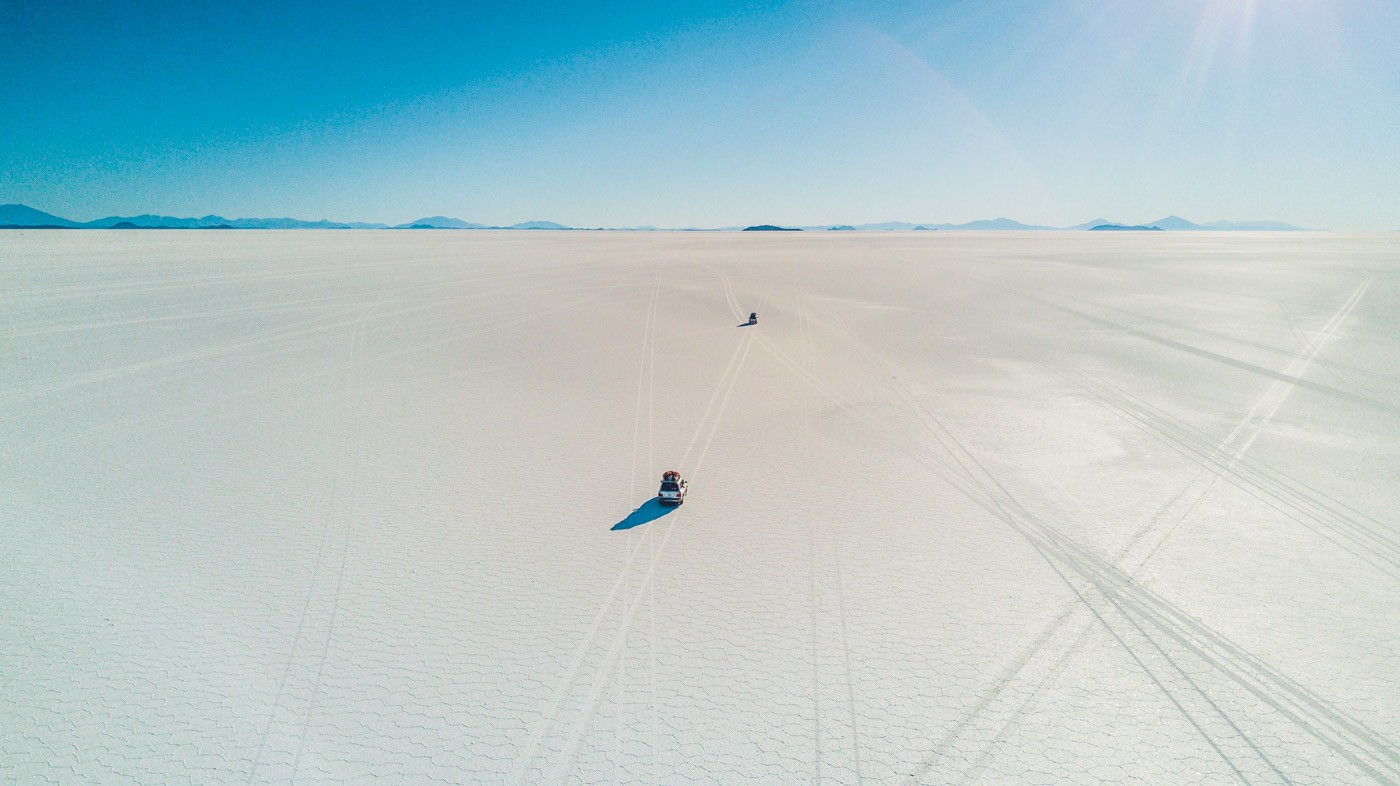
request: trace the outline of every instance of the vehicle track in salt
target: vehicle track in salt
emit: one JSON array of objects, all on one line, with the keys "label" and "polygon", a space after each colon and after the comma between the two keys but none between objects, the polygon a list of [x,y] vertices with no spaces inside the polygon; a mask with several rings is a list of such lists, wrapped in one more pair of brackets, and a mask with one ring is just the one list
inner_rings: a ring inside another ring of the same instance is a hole
[{"label": "vehicle track in salt", "polygon": [[[573,690],[580,670],[589,653],[598,644],[595,640],[625,582],[629,580],[632,564],[647,542],[652,528],[646,528],[630,552],[611,591],[604,601],[591,627],[581,643],[573,661],[560,683],[542,726],[533,734],[524,754],[517,761],[517,766],[507,779],[507,783],[520,783],[538,758],[538,749],[544,739],[553,735],[560,720],[564,702]],[[588,719],[602,689],[600,686],[627,635],[627,624],[636,608],[636,597],[630,601],[624,600],[619,630],[608,653],[597,667],[593,684],[595,696],[588,702],[577,738],[581,738]],[[746,335],[740,342],[726,367],[694,434],[685,455],[689,456],[710,420],[709,416],[717,398],[735,378],[736,365],[748,344]],[[666,518],[673,520],[659,546],[652,554],[643,583],[643,592],[648,587],[662,551],[675,528],[674,524],[684,513],[682,508]]]},{"label": "vehicle track in salt", "polygon": [[1335,361],[1327,356],[1312,335],[1310,330],[1304,327],[1300,321],[1285,304],[1279,302],[1280,309],[1284,314],[1291,332],[1299,343],[1306,348],[1316,347],[1315,364],[1325,370],[1340,385],[1348,387],[1356,394],[1383,401],[1387,396],[1371,384],[1357,379],[1361,375],[1366,375],[1377,381],[1400,382],[1398,378]]},{"label": "vehicle track in salt", "polygon": [[106,321],[48,326],[42,329],[13,329],[4,333],[7,339],[48,337],[72,333],[80,333],[166,323],[181,323],[211,321],[237,317],[262,317],[331,304],[339,304],[354,300],[359,296],[358,292],[338,295],[287,300],[271,304],[245,304],[203,309],[199,311],[155,316],[142,316],[143,313],[168,310],[168,306],[135,313],[123,311],[120,318],[114,317]]},{"label": "vehicle track in salt", "polygon": [[354,452],[350,467],[346,520],[343,528],[342,545],[324,641],[317,662],[311,696],[298,738],[298,746],[292,762],[290,780],[294,782],[298,773],[307,739],[311,732],[324,683],[325,673],[338,622],[360,498],[360,472],[364,451],[364,426],[369,414],[370,402],[364,391],[366,368],[366,348],[368,315],[385,301],[387,297],[382,297],[367,309],[358,329],[358,343],[356,355],[352,360],[348,376],[355,379],[350,393],[357,410],[353,415],[354,429]]},{"label": "vehicle track in salt", "polygon": [[[1055,631],[1047,629],[1025,650],[1014,660],[1012,666],[1002,672],[994,683],[994,688],[984,694],[953,728],[948,731],[938,745],[940,750],[958,738],[962,731],[984,711],[1027,662],[1042,649]],[[870,428],[880,436],[885,437],[880,424],[859,405],[843,397],[816,377],[812,376],[797,362],[769,342],[765,342],[766,347],[792,370],[802,376],[806,376],[808,381],[858,422]],[[906,444],[891,440],[902,451],[919,463],[929,467],[930,457],[913,450]],[[1075,610],[1073,606],[1066,608],[1061,617],[1067,617]],[[937,467],[940,476],[947,467],[941,463]],[[918,772],[910,777],[911,782],[917,781]],[[974,497],[981,507],[987,508],[986,504]]]},{"label": "vehicle track in salt", "polygon": [[[516,758],[515,764],[507,775],[506,783],[520,783],[535,763],[542,741],[554,733],[565,704],[591,649],[597,645],[595,641],[625,584],[630,579],[631,567],[644,547],[650,544],[652,528],[644,528],[637,540],[627,551],[618,575],[577,648],[569,664],[551,695],[548,708],[535,725],[523,753]],[[663,271],[658,271],[649,301],[644,322],[635,412],[631,475],[629,479],[629,499],[634,498],[636,488],[643,382],[651,369],[650,379],[654,380],[655,346],[657,335],[657,318]],[[654,388],[653,384],[648,387],[648,455],[649,473],[654,449],[651,438],[653,428]]]},{"label": "vehicle track in salt", "polygon": [[[1164,640],[1176,645],[1180,653],[1195,657],[1229,683],[1269,708],[1365,774],[1381,782],[1400,777],[1400,757],[1393,744],[1314,693],[1249,653],[1133,580],[1114,565],[1054,530],[1023,507],[939,421],[926,422],[920,419],[941,447],[942,458],[931,456],[895,441],[896,445],[1026,539],[1085,604],[1091,596],[1099,605],[1091,609],[1102,627],[1121,642],[1126,638],[1122,621],[1116,629],[1109,620],[1112,611],[1155,643]],[[817,386],[864,423],[879,426],[858,408],[818,382]],[[930,760],[908,776],[914,783],[934,765]],[[1205,701],[1218,717],[1224,712],[1206,696]],[[1245,739],[1239,744],[1258,750],[1254,740]],[[801,374],[800,365],[786,359],[791,368]],[[1198,718],[1193,715],[1188,722],[1199,727]],[[1005,686],[994,686],[993,693],[1003,692]],[[1160,683],[1160,676],[1153,671],[1150,678]],[[1235,724],[1224,715],[1226,727]],[[764,344],[781,356],[781,350]]]},{"label": "vehicle track in salt", "polygon": [[1181,342],[1083,312],[1024,293],[1019,293],[1024,297],[1051,309],[1057,310],[1095,324],[1178,351],[1329,396],[1345,402],[1390,414],[1400,413],[1400,405],[1363,396],[1328,385],[1274,370],[1216,352]]},{"label": "vehicle track in salt", "polygon": [[[651,724],[651,782],[659,783],[657,755],[661,749],[660,724],[660,702],[658,692],[657,623],[656,586],[652,583],[648,588],[648,602],[650,627],[648,640]],[[655,381],[656,359],[655,318],[653,318],[653,338],[648,360],[648,460],[647,479],[656,478],[655,453]],[[654,562],[657,558],[653,540],[648,533],[647,541],[650,551],[649,557]]]},{"label": "vehicle track in salt", "polygon": [[[288,325],[281,325],[240,336],[230,340],[188,351],[173,353],[117,367],[74,375],[36,388],[13,392],[0,400],[0,404],[9,407],[31,400],[149,371],[184,365],[211,358],[227,357],[241,362],[268,354],[280,354],[298,346],[289,341],[330,333],[356,323],[359,309],[353,306],[347,309],[340,309],[329,316],[318,314]],[[396,316],[433,307],[418,302],[386,316]],[[260,355],[240,352],[248,347],[271,345],[271,350]],[[200,373],[200,368],[185,373],[189,375]],[[64,401],[71,403],[71,397]]]},{"label": "vehicle track in salt", "polygon": [[[337,452],[336,465],[316,555],[293,641],[275,692],[271,710],[262,732],[248,775],[248,783],[254,783],[274,724],[281,709],[287,683],[301,645],[324,559],[325,551],[336,517],[346,455],[354,455],[350,467],[349,494],[352,498],[357,495],[359,460],[362,449],[364,398],[358,388],[363,381],[364,331],[370,314],[382,303],[382,299],[364,307],[352,330],[350,356],[344,387],[344,406],[354,426],[353,431],[347,432],[347,445]],[[294,780],[312,710],[319,692],[328,650],[333,633],[349,546],[350,531],[353,521],[353,506],[343,523],[343,543],[340,568],[337,574],[336,587],[312,696],[307,712],[307,721],[302,726],[290,779]]]},{"label": "vehicle track in salt", "polygon": [[[1259,701],[1272,706],[1337,753],[1373,776],[1384,777],[1385,767],[1400,764],[1392,755],[1385,740],[1329,706],[1317,696],[1239,648],[1134,581],[1132,577],[1057,532],[1021,506],[985,469],[979,470],[990,482],[972,477],[968,495],[987,494],[984,507],[1022,534],[1046,559],[1105,630],[1118,641],[1194,727],[1201,731],[1207,743],[1220,752],[1232,769],[1237,769],[1237,761],[1225,754],[1217,738],[1227,733],[1217,727],[1213,733],[1205,733],[1202,719],[1183,708],[1181,694],[1164,686],[1168,680],[1145,663],[1140,651],[1127,643],[1124,629],[1111,623],[1109,612],[1116,611],[1184,682],[1189,690],[1198,694],[1207,711],[1219,717],[1238,737],[1243,746],[1254,751],[1270,770],[1277,770],[1272,761],[1203,688],[1196,683],[1158,641],[1162,639],[1174,640],[1183,650],[1209,662],[1220,674],[1252,693]],[[1292,707],[1279,702],[1279,695],[1292,702]],[[971,464],[981,467],[968,453]]]},{"label": "vehicle track in salt", "polygon": [[[401,273],[409,269],[455,262],[460,258],[456,255],[435,254],[430,256],[413,258],[396,257],[392,261],[353,265],[338,264],[287,272],[269,272],[265,269],[226,275],[193,277],[172,283],[163,278],[154,280],[167,281],[158,285],[126,281],[119,284],[97,284],[69,287],[62,286],[36,290],[10,289],[5,295],[8,305],[22,307],[33,303],[98,295],[111,296],[147,295],[159,292],[178,291],[252,283],[260,284],[329,277],[336,279],[346,279],[374,271]],[[479,283],[483,281],[557,274],[557,270],[540,268],[528,270],[510,270],[494,273],[476,274],[463,278],[461,282]],[[589,264],[589,260],[574,264],[581,266]]]},{"label": "vehicle track in salt", "polygon": [[1201,471],[1243,492],[1393,579],[1400,579],[1400,540],[1386,524],[1369,515],[1359,511],[1253,456],[1214,442],[1204,433],[1101,379],[1092,378],[1059,368],[1056,373],[1082,395],[1138,428],[1153,438],[1200,464]]},{"label": "vehicle track in salt", "polygon": [[[1104,311],[1119,314],[1133,322],[1145,322],[1163,326],[1172,330],[1199,336],[1218,342],[1226,342],[1240,346],[1264,351],[1291,361],[1298,354],[1297,350],[1262,341],[1258,341],[1203,328],[1178,321],[1119,307],[1060,291],[1055,296],[1061,301],[1073,302],[1092,311]],[[1335,364],[1337,368],[1389,381],[1400,382],[1400,376],[1349,364]],[[968,278],[998,289],[1006,289],[1004,286],[982,279]],[[1283,312],[1289,311],[1281,302],[1274,300]],[[1017,295],[1025,295],[1021,290],[1013,290]],[[1374,279],[1368,274],[1365,278],[1369,281]]]},{"label": "vehicle track in salt", "polygon": [[[316,666],[312,692],[300,730],[295,736],[298,745],[292,764],[292,776],[294,780],[313,723],[319,694],[322,688],[344,587],[358,496],[358,473],[363,451],[362,435],[368,407],[368,388],[365,382],[367,363],[378,358],[368,358],[366,334],[371,315],[393,296],[421,287],[416,286],[390,291],[362,310],[352,329],[350,362],[341,367],[346,373],[344,401],[348,410],[354,401],[358,411],[347,411],[347,420],[355,425],[352,436],[353,450],[343,449],[337,453],[337,464],[327,514],[309,584],[289,655],[278,684],[271,713],[262,733],[249,775],[249,781],[254,782],[276,717],[281,710],[286,687],[306,629],[311,604],[314,597],[336,508],[342,497],[348,500],[341,540],[340,563],[330,604],[326,632]],[[348,494],[337,494],[341,480],[344,456],[353,455]],[[519,321],[538,316],[532,315]]]},{"label": "vehicle track in salt", "polygon": [[[1256,467],[1266,466],[1248,456],[1249,449],[1289,398],[1295,386],[1277,379],[1223,439],[1206,453],[1196,474],[1188,485],[1189,490],[1198,480],[1207,484],[1191,501],[1186,511],[1178,517],[1176,524],[1166,529],[1146,553],[1127,566],[1130,571],[1140,569],[1171,537],[1219,481],[1237,476],[1237,466],[1248,459]],[[1323,328],[1321,341],[1307,344],[1289,363],[1282,372],[1286,377],[1300,377],[1306,373],[1324,344],[1335,334],[1361,300],[1373,280],[1367,277]],[[1130,548],[1156,528],[1154,520],[1133,536]],[[1102,380],[1092,380],[1104,386],[1113,387]],[[1178,499],[1186,494],[1184,488]]]},{"label": "vehicle track in salt", "polygon": [[[293,339],[315,336],[353,325],[355,320],[327,321],[319,314],[288,325],[281,325],[241,336],[213,345],[156,357],[118,367],[79,374],[35,388],[12,392],[0,398],[0,406],[12,407],[24,401],[147,371],[181,365],[211,357],[229,356],[242,361],[253,357],[239,352],[251,346],[274,344],[272,352],[285,351],[286,342]],[[404,285],[378,293],[382,296],[402,296],[417,290],[474,284],[502,276],[473,276]],[[413,299],[409,305],[380,317],[397,316],[433,309],[443,304],[460,308],[461,295],[441,295]],[[275,274],[251,279],[263,285],[283,277]],[[358,312],[354,307],[331,315],[330,320]],[[535,294],[564,291],[569,289],[556,287],[530,291]],[[252,315],[278,313],[277,307],[263,307]],[[357,293],[325,299],[331,302],[360,297]],[[527,276],[529,272],[508,274],[512,278]],[[492,296],[487,292],[475,296],[482,299]]]},{"label": "vehicle track in salt", "polygon": [[[856,710],[856,694],[844,593],[844,577],[841,562],[841,550],[835,540],[836,525],[829,498],[823,504],[826,515],[819,517],[825,525],[822,529],[823,550],[829,554],[834,575],[832,591],[836,598],[839,641],[846,697],[845,708],[851,739],[851,758],[856,784],[863,784],[858,716]],[[800,364],[806,376],[799,376],[803,383],[802,393],[803,417],[807,440],[807,455],[820,460],[823,466],[831,465],[831,450],[824,426],[813,426],[811,408],[813,391],[811,382],[816,376],[812,369],[813,337],[805,295],[801,285],[799,268],[794,271],[794,305],[802,353]],[[807,527],[809,539],[811,582],[814,712],[815,780],[820,783],[823,752],[821,738],[821,693],[818,632],[819,607],[817,585],[817,527]]]},{"label": "vehicle track in salt", "polygon": [[[631,626],[642,598],[651,591],[661,559],[684,514],[683,509],[668,517],[670,522],[651,554],[651,560],[632,601],[624,605],[618,631],[611,647],[596,671],[581,719],[576,725],[564,764],[549,782],[563,782],[572,770],[583,745],[591,730],[592,721],[600,705],[603,692],[608,688],[629,638]],[[679,466],[687,466],[691,456],[699,446],[694,465],[688,471],[692,484],[701,476],[705,461],[753,344],[756,331],[746,331],[740,341],[709,401],[688,447],[681,459]],[[732,309],[737,301],[733,299],[732,281],[717,269]],[[772,276],[770,278],[765,305],[772,292]],[[699,441],[702,434],[706,435],[702,446]]]},{"label": "vehicle track in salt", "polygon": [[[981,474],[991,481],[995,488],[980,482],[976,483],[995,500],[998,491],[1014,501],[994,475],[982,468],[981,464],[952,432],[917,400],[913,393],[900,383],[891,383],[903,400],[918,413],[922,413],[920,418],[933,436],[948,450],[950,442],[957,450],[949,450],[954,456],[960,451],[970,462],[981,470]],[[1288,396],[1281,395],[1272,387],[1260,400],[1227,440],[1242,438],[1246,440],[1246,444],[1252,444],[1256,431],[1242,431],[1242,427],[1247,424],[1262,426]],[[1277,770],[1270,758],[1260,750],[1253,740],[1239,730],[1238,726],[1223,713],[1211,698],[1197,688],[1194,682],[1187,678],[1188,685],[1197,690],[1205,704],[1225,721],[1226,725],[1239,736],[1245,747],[1252,749],[1271,770]],[[1329,323],[1333,331],[1337,328],[1359,301],[1369,284],[1369,278],[1362,283]],[[1123,559],[1137,541],[1152,529],[1150,525],[1142,529],[1115,562]],[[841,328],[848,339],[854,342],[863,343],[854,332],[842,325]],[[1290,372],[1300,372],[1306,368],[1303,359],[1290,364]],[[1003,731],[1019,717],[1019,711],[1013,713],[1002,726]],[[1187,720],[1195,728],[1202,729],[1196,718],[1188,715]],[[1057,674],[1057,669],[1051,669],[1042,685],[1046,684]],[[1224,755],[1216,741],[1205,735],[1209,744]],[[1178,708],[1184,711],[1176,695],[1167,696]],[[1020,706],[1022,710],[1030,705],[1035,696],[1034,690],[1025,703]],[[998,683],[994,692],[998,695],[1006,689],[1006,684]],[[1109,626],[1109,631],[1120,643],[1124,643],[1122,637]],[[1107,621],[1104,615],[1095,613],[1095,617],[1107,627]],[[1077,596],[1083,598],[1084,594],[1081,589],[1071,584]],[[1067,660],[1069,651],[1065,657],[1061,657],[1057,663],[1062,666]],[[1234,760],[1224,757],[1233,770],[1236,766]],[[1163,657],[1175,667],[1175,662],[1162,651]],[[1155,649],[1156,643],[1144,633],[1145,638]],[[1150,675],[1154,683],[1161,684],[1156,675]],[[1131,652],[1132,657],[1142,663],[1136,652]],[[1015,508],[1024,511],[1019,502],[1015,502]],[[1056,572],[1064,576],[1066,572],[1057,567]],[[994,744],[988,746],[983,753],[994,749]],[[874,352],[874,348],[866,345],[867,351]],[[969,477],[975,479],[976,473],[969,473]],[[965,469],[970,464],[960,461]],[[1033,649],[1031,652],[1032,658],[1038,651]],[[1077,646],[1072,644],[1070,652]],[[994,740],[1001,737],[1002,731]],[[1026,667],[1023,661],[1021,668]],[[1259,411],[1264,406],[1264,412]]]},{"label": "vehicle track in salt", "polygon": [[[1284,383],[1280,378],[1236,427],[1217,451],[1242,438],[1244,443],[1229,464],[1220,470],[1220,474],[1227,474],[1286,398],[1291,386],[1280,390]],[[1073,642],[1055,662],[1040,681],[1033,686],[1026,701],[1013,712],[968,772],[974,774],[1020,716],[1033,704],[1041,690],[1050,683],[1085,642],[1089,633],[1087,629],[1073,637]],[[985,695],[953,730],[941,740],[935,751],[945,752],[972,720],[986,712],[990,702],[1006,689],[1010,679],[1006,671],[999,676],[994,692]],[[1011,674],[1017,674],[1024,670],[1062,625],[1070,621],[1067,613],[1057,617],[1013,663]],[[1197,489],[1188,508],[1137,563],[1136,568],[1145,563],[1190,514],[1220,478],[1218,473],[1204,489]],[[1360,301],[1372,280],[1368,275],[1324,328],[1323,336],[1330,337]],[[1283,373],[1289,377],[1300,377],[1321,347],[1315,345],[1296,356]],[[1170,505],[1136,535],[1114,560],[1115,565],[1122,563],[1136,544],[1153,529]],[[1254,749],[1271,769],[1277,771],[1270,760],[1245,736],[1246,745]],[[1195,486],[1200,474],[1172,500],[1176,502]],[[1227,717],[1227,722],[1240,736],[1244,736]],[[1194,718],[1187,717],[1198,728]],[[1219,751],[1212,739],[1209,743]]]},{"label": "vehicle track in salt", "polygon": [[[233,392],[192,404],[184,404],[144,416],[105,424],[75,432],[62,433],[46,439],[32,440],[16,447],[0,450],[0,456],[13,456],[63,443],[85,440],[130,428],[143,426],[154,422],[169,423],[171,416],[183,413],[196,413],[206,407],[279,388],[287,387],[340,373],[350,368],[350,364],[341,364],[314,372]],[[489,333],[501,331],[546,317],[580,308],[600,299],[620,286],[623,279],[619,279],[614,285],[560,306],[541,310],[507,320],[486,320],[485,326],[475,330],[456,332],[448,338],[432,340],[367,357],[366,363],[375,363],[411,354],[422,350],[465,340]],[[309,332],[318,333],[353,324],[355,320],[344,320]],[[272,353],[289,351],[287,347],[273,348]],[[405,313],[414,309],[410,306],[392,313]]]},{"label": "vehicle track in salt", "polygon": [[[818,578],[817,534],[813,526],[804,527],[807,538],[809,583],[809,656],[812,668],[812,719],[814,783],[820,786],[822,779],[823,750],[822,737],[822,700],[820,624],[821,608]],[[814,436],[810,385],[803,384],[801,397],[804,438],[804,454],[807,463],[806,476],[815,476],[817,455],[825,456],[824,445],[819,447],[820,440]],[[811,349],[804,315],[801,308],[801,291],[800,272],[794,270],[794,303],[796,307],[802,366],[810,372],[811,364]]]},{"label": "vehicle track in salt", "polygon": [[[648,309],[639,369],[634,425],[632,466],[626,503],[639,498],[648,482],[654,477],[654,399],[658,304],[665,271],[659,265]],[[654,774],[656,753],[659,748],[659,710],[656,692],[656,648],[655,587],[651,585],[647,593],[650,627],[648,638],[650,703],[652,747],[652,769]],[[646,437],[647,451],[645,471],[639,472],[641,457],[639,448],[642,430],[643,394],[645,390],[646,404]],[[640,539],[651,549],[653,538],[650,529],[644,529]],[[642,487],[637,486],[640,479]]]},{"label": "vehicle track in salt", "polygon": [[[339,487],[342,481],[345,458],[349,452],[349,444],[336,451],[335,467],[332,476],[315,557],[291,646],[273,697],[272,708],[259,736],[259,741],[247,775],[247,783],[255,783],[258,770],[267,746],[273,724],[280,709],[287,684],[303,637],[334,519],[333,515]],[[352,334],[350,353],[353,361],[358,330],[358,324]],[[349,408],[349,373],[344,388],[345,408]],[[362,311],[362,315],[369,312],[367,308]]]}]

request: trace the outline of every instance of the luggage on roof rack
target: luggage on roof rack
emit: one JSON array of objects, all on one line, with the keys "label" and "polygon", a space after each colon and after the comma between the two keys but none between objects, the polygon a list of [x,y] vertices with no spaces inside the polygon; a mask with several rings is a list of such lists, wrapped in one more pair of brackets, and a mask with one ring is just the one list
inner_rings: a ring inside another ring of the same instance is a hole
[{"label": "luggage on roof rack", "polygon": [[663,473],[661,484],[657,496],[657,501],[662,504],[669,504],[680,505],[684,503],[684,499],[688,491],[688,483],[677,470],[668,470]]}]

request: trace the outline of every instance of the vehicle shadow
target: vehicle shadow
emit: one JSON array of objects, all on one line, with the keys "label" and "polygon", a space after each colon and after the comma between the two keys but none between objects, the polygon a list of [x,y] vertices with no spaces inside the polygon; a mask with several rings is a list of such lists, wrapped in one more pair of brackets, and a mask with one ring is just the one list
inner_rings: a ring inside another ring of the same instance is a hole
[{"label": "vehicle shadow", "polygon": [[672,513],[680,507],[676,505],[663,505],[656,498],[652,498],[638,507],[625,518],[611,527],[612,531],[628,530],[643,525]]}]

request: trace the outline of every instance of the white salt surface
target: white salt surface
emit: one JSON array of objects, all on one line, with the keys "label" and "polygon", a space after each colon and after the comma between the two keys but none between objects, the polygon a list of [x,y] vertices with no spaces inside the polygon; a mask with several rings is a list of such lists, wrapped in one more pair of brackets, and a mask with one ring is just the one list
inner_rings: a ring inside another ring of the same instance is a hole
[{"label": "white salt surface", "polygon": [[[8,232],[0,245],[0,782],[772,783],[1400,783],[1400,236],[1153,234],[701,234],[442,232]],[[691,478],[687,505],[648,522],[659,473],[674,466]]]}]

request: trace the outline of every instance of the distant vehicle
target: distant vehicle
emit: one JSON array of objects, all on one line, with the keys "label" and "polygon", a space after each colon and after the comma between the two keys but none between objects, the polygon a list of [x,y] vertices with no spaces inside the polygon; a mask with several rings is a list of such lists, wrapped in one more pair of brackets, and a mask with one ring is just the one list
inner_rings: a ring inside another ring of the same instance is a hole
[{"label": "distant vehicle", "polygon": [[683,479],[678,471],[672,470],[664,472],[657,497],[658,502],[662,504],[682,505],[688,490],[688,482]]},{"label": "distant vehicle", "polygon": [[752,325],[756,325],[758,322],[758,318],[756,312],[751,312],[748,323],[746,324]]}]

